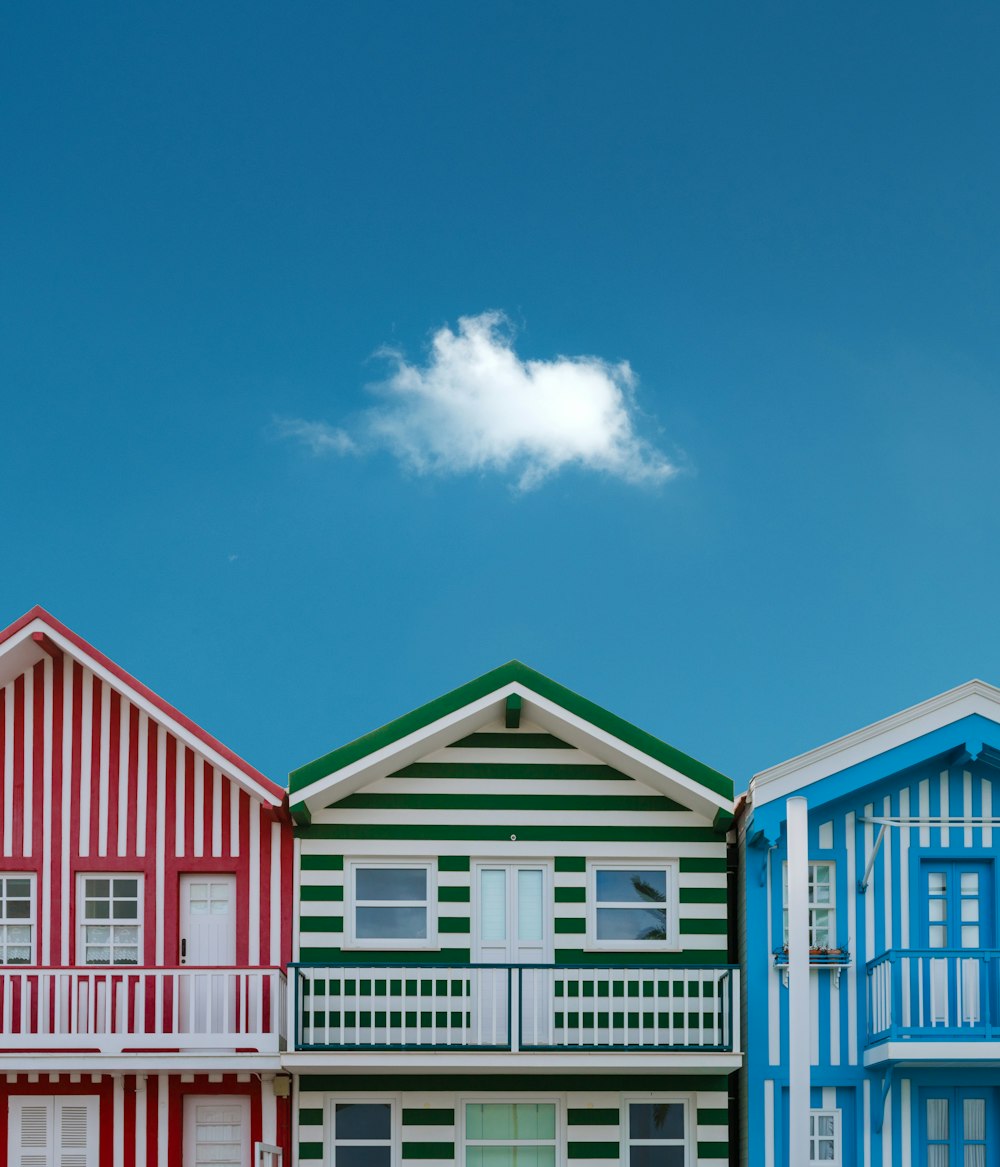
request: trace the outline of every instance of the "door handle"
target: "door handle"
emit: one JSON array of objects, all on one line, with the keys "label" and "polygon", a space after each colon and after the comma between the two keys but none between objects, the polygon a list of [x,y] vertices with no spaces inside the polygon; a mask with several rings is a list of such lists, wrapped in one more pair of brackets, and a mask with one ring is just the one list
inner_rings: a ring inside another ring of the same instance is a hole
[{"label": "door handle", "polygon": [[187,942],[186,938],[181,938],[180,943],[180,964],[186,964],[187,948]]}]

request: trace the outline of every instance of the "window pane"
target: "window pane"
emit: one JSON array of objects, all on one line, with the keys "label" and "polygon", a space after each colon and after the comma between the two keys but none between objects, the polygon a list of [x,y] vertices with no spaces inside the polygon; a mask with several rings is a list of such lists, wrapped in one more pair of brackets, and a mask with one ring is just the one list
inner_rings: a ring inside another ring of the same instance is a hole
[{"label": "window pane", "polygon": [[985,1100],[981,1098],[964,1099],[963,1111],[964,1135],[965,1140],[985,1140]]},{"label": "window pane", "polygon": [[8,878],[6,882],[6,894],[8,898],[22,898],[26,899],[30,897],[30,880],[23,878]]},{"label": "window pane", "polygon": [[97,898],[102,897],[107,898],[110,894],[110,880],[97,878],[88,878],[85,882],[85,894],[89,897],[93,897]]},{"label": "window pane", "polygon": [[114,881],[114,892],[115,898],[125,898],[132,899],[136,898],[138,891],[137,879],[126,879],[116,878]]},{"label": "window pane", "polygon": [[986,1167],[985,1148],[984,1144],[966,1146],[964,1149],[964,1163],[963,1167]]},{"label": "window pane", "polygon": [[506,898],[507,878],[506,871],[493,869],[483,869],[480,873],[480,902],[481,920],[480,925],[481,939],[485,942],[499,942],[507,939],[506,922]]},{"label": "window pane", "polygon": [[427,870],[420,868],[356,868],[355,873],[356,899],[361,900],[379,900],[424,901],[427,897]]},{"label": "window pane", "polygon": [[676,1145],[672,1146],[631,1146],[629,1152],[629,1167],[685,1167],[685,1158],[686,1152],[683,1146]]},{"label": "window pane", "polygon": [[347,1103],[336,1105],[335,1120],[335,1140],[389,1140],[391,1136],[391,1106],[387,1103]]},{"label": "window pane", "polygon": [[596,893],[598,901],[610,902],[663,903],[666,898],[666,872],[662,870],[625,870],[603,869],[596,872]]},{"label": "window pane", "polygon": [[834,1116],[831,1114],[821,1114],[816,1116],[815,1131],[818,1136],[829,1138],[834,1135]]},{"label": "window pane", "polygon": [[335,1167],[390,1167],[391,1161],[391,1146],[353,1146],[335,1145]]},{"label": "window pane", "polygon": [[962,895],[978,895],[979,887],[979,873],[974,872],[962,872],[960,876],[960,889]]},{"label": "window pane", "polygon": [[666,939],[666,911],[662,909],[635,909],[629,908],[617,909],[599,908],[596,913],[597,923],[597,939],[608,941],[662,941]]},{"label": "window pane", "polygon": [[949,1118],[949,1103],[947,1098],[937,1099],[932,1098],[927,1100],[927,1135],[930,1140],[943,1140],[948,1138]]},{"label": "window pane", "polygon": [[471,1141],[488,1140],[501,1142],[507,1140],[555,1140],[555,1105],[550,1103],[535,1104],[531,1103],[514,1104],[500,1103],[471,1103],[466,1105],[466,1137]]},{"label": "window pane", "polygon": [[115,919],[124,920],[133,920],[137,918],[137,902],[128,900],[118,900],[116,899],[113,904],[113,915]]},{"label": "window pane", "polygon": [[946,911],[947,901],[943,899],[931,899],[928,903],[928,917],[930,921],[941,922],[946,920]]},{"label": "window pane", "polygon": [[107,900],[87,900],[85,906],[85,917],[88,919],[108,919],[110,912],[110,908]]},{"label": "window pane", "polygon": [[927,1163],[928,1167],[949,1167],[949,1146],[938,1144],[927,1147]]},{"label": "window pane", "polygon": [[979,921],[979,899],[963,899],[961,902],[961,921],[970,923]]},{"label": "window pane", "polygon": [[945,925],[936,924],[929,927],[929,947],[934,948],[945,948],[947,945],[947,930]]},{"label": "window pane", "polygon": [[517,871],[518,903],[518,940],[522,942],[534,942],[542,940],[543,901],[543,874],[541,870],[530,869]]},{"label": "window pane", "polygon": [[946,889],[946,877],[944,872],[932,872],[928,874],[928,890],[930,895],[941,895],[945,893]]},{"label": "window pane", "polygon": [[684,1106],[680,1103],[631,1103],[629,1107],[629,1139],[684,1139]]},{"label": "window pane", "polygon": [[978,948],[980,939],[979,928],[977,925],[963,925],[961,928],[961,944],[963,948]]},{"label": "window pane", "polygon": [[356,937],[363,939],[425,939],[427,934],[426,917],[426,909],[422,907],[398,906],[400,907],[360,907],[356,909]]}]

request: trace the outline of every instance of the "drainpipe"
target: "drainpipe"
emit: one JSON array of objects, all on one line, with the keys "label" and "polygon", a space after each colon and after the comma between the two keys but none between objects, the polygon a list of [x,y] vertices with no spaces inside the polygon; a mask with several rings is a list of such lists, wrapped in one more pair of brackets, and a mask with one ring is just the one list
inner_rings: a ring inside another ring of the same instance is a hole
[{"label": "drainpipe", "polygon": [[786,800],[788,912],[788,1054],[789,1088],[789,1167],[809,1167],[810,1051],[811,1042],[809,944],[808,927],[808,806],[805,797],[793,797]]}]

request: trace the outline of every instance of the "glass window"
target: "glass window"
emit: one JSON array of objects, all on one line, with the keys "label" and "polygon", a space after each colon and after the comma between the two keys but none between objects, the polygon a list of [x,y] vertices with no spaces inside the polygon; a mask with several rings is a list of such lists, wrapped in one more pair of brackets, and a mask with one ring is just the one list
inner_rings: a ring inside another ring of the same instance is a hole
[{"label": "glass window", "polygon": [[364,947],[409,946],[425,947],[434,940],[433,932],[436,922],[433,910],[434,883],[432,865],[428,863],[393,864],[372,862],[350,864],[349,887],[351,895],[347,923],[349,943]]},{"label": "glass window", "polygon": [[81,912],[82,964],[135,965],[141,963],[141,894],[140,879],[135,876],[117,876],[102,875],[81,877]]},{"label": "glass window", "polygon": [[[816,863],[810,862],[808,866],[808,895],[809,945],[811,949],[828,949],[837,947],[836,928],[836,898],[835,865],[827,862]],[[788,945],[788,915],[787,862],[783,870],[783,944]]]},{"label": "glass window", "polygon": [[628,1167],[684,1167],[686,1159],[687,1104],[682,1100],[663,1099],[628,1103],[627,1124]]},{"label": "glass window", "polygon": [[31,964],[33,957],[34,921],[33,898],[33,880],[30,875],[10,874],[0,876],[0,964]]},{"label": "glass window", "polygon": [[334,1167],[390,1167],[392,1156],[392,1103],[379,1101],[335,1102],[331,1112],[331,1141]]},{"label": "glass window", "polygon": [[674,864],[659,865],[611,866],[595,866],[592,870],[592,942],[602,947],[615,948],[669,947],[676,945],[676,881]]},{"label": "glass window", "polygon": [[840,1109],[832,1110],[812,1110],[809,1117],[810,1163],[840,1164]]},{"label": "glass window", "polygon": [[465,1167],[556,1167],[556,1104],[552,1102],[489,1103],[467,1103],[465,1107]]}]

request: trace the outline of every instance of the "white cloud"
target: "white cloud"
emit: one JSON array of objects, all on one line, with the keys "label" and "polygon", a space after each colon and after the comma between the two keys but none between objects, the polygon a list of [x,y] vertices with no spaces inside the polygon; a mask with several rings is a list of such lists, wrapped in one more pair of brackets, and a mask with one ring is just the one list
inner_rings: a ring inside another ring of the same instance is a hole
[{"label": "white cloud", "polygon": [[501,313],[491,312],[460,318],[457,333],[444,326],[436,332],[425,364],[410,364],[398,351],[383,352],[395,365],[390,377],[372,389],[383,401],[363,412],[352,434],[322,422],[288,421],[281,423],[282,435],[300,440],[316,454],[385,448],[418,473],[456,474],[491,471],[515,475],[521,489],[530,489],[564,467],[575,466],[605,472],[631,483],[656,483],[671,477],[678,469],[666,456],[635,433],[634,376],[627,362],[613,364],[596,357],[556,357],[550,360],[524,360],[515,352],[509,323]]}]

